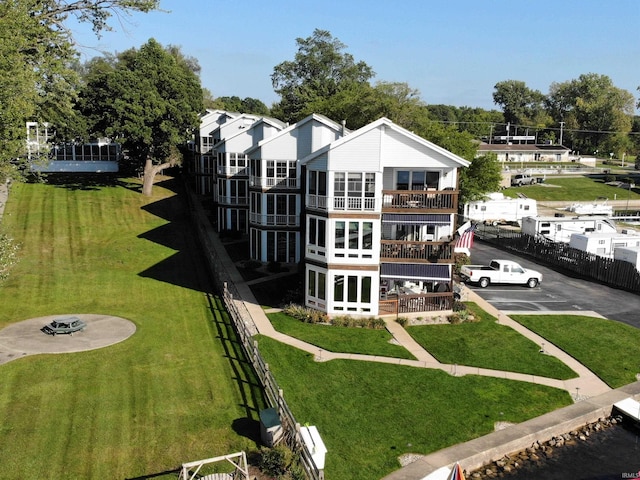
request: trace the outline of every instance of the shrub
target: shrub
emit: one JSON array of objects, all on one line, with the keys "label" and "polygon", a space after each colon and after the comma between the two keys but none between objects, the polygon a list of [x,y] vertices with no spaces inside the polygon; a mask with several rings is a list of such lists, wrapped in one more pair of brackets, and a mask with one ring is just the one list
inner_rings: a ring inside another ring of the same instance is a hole
[{"label": "shrub", "polygon": [[290,303],[283,308],[284,313],[298,320],[302,321],[306,323],[326,323],[327,321],[326,313],[306,307],[305,307],[292,303]]},{"label": "shrub", "polygon": [[279,445],[272,448],[262,448],[260,451],[261,455],[260,464],[260,469],[267,474],[278,478],[286,474],[288,469],[292,463],[294,458],[293,452],[285,446]]},{"label": "shrub", "polygon": [[402,327],[406,327],[406,326],[408,323],[408,318],[404,317],[398,317],[396,320],[396,322],[400,324]]},{"label": "shrub", "polygon": [[605,174],[604,181],[605,183],[614,182],[616,181],[616,176],[611,174],[607,174],[606,176]]}]

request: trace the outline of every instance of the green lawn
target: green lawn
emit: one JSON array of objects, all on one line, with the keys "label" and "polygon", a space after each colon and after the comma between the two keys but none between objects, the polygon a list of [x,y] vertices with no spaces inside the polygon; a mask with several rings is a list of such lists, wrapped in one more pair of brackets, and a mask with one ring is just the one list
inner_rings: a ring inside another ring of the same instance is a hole
[{"label": "green lawn", "polygon": [[281,312],[268,314],[268,317],[274,327],[278,331],[333,352],[351,353],[410,359],[416,359],[404,347],[390,343],[393,337],[387,330],[379,330],[350,327],[345,327],[304,323]]},{"label": "green lawn", "polygon": [[442,371],[368,362],[342,360],[316,363],[312,356],[266,337],[258,337],[259,348],[284,391],[284,398],[292,408],[299,422],[316,425],[327,447],[326,478],[334,480],[368,480],[380,478],[399,468],[398,457],[406,453],[426,454],[492,432],[496,421],[520,422],[572,403],[569,394],[564,391],[530,383],[475,376],[453,377]]},{"label": "green lawn", "polygon": [[[514,188],[508,188],[504,190],[504,194],[511,197],[516,197],[518,193],[523,193],[529,197],[541,201],[594,201],[599,197],[604,197],[612,200],[616,198],[619,200],[636,200],[640,199],[640,194],[638,189],[627,190],[605,184],[601,179],[596,179],[583,176],[557,178],[549,177],[544,181],[546,185],[536,185]],[[623,178],[629,175],[617,175],[617,177]]]},{"label": "green lawn", "polygon": [[509,327],[495,323],[497,319],[481,309],[475,304],[468,304],[468,309],[481,321],[456,324],[413,326],[406,328],[414,339],[442,363],[464,365],[490,369],[503,370],[559,379],[575,378],[577,374],[555,357],[540,354],[538,346]]},{"label": "green lawn", "polygon": [[636,374],[640,372],[640,330],[619,322],[586,316],[544,315],[513,315],[512,318],[564,350],[590,369],[611,387],[616,388],[636,381]]},{"label": "green lawn", "polygon": [[156,185],[152,199],[140,196],[137,184],[118,183],[111,186],[83,184],[68,185],[14,184],[2,222],[21,244],[20,261],[7,282],[0,286],[0,327],[26,319],[50,314],[87,313],[109,314],[135,321],[137,332],[124,342],[98,350],[74,354],[29,356],[0,366],[0,461],[3,479],[40,478],[122,479],[153,475],[175,469],[185,462],[255,448],[259,435],[257,411],[264,406],[261,393],[239,351],[226,315],[216,298],[205,294],[211,291],[201,261],[188,253],[197,247],[181,202],[171,190]]}]

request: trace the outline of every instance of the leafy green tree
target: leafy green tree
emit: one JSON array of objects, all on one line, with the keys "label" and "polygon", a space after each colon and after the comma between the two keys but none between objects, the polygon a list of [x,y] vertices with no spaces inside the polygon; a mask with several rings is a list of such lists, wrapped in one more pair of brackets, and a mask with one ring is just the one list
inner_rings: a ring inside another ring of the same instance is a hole
[{"label": "leafy green tree", "polygon": [[214,108],[228,111],[266,116],[270,114],[269,108],[264,103],[258,99],[247,97],[243,99],[237,96],[232,96],[230,97],[226,96],[224,97],[220,97],[213,99],[208,108]]},{"label": "leafy green tree", "polygon": [[551,85],[547,101],[547,107],[550,114],[556,122],[564,122],[567,142],[572,149],[588,153],[596,151],[619,154],[630,148],[628,134],[631,130],[635,100],[630,92],[616,87],[608,76],[591,73],[581,75],[576,79],[561,83],[555,83]]},{"label": "leafy green tree", "polygon": [[80,107],[86,117],[91,119],[91,133],[120,139],[132,163],[144,165],[143,194],[151,195],[154,178],[157,173],[180,162],[181,158],[177,149],[189,139],[192,132],[199,124],[199,115],[203,109],[203,95],[199,78],[195,72],[194,61],[185,57],[174,47],[163,48],[157,41],[151,39],[139,49],[130,49],[118,55],[116,61],[110,64],[109,60],[97,59],[90,64],[86,84],[81,94]]},{"label": "leafy green tree", "polygon": [[460,203],[462,204],[483,198],[486,193],[497,191],[499,188],[501,180],[501,167],[495,154],[489,153],[473,159],[468,168],[459,170],[460,174],[459,185],[461,193],[460,196]]},{"label": "leafy green tree", "polygon": [[515,80],[508,80],[506,81],[498,82],[494,87],[493,99],[494,103],[502,107],[504,118],[506,122],[516,125],[527,126],[543,126],[547,122],[546,113],[544,106],[545,97],[541,92],[528,88],[524,82]]},{"label": "leafy green tree", "polygon": [[[352,55],[344,52],[346,46],[327,31],[316,29],[310,37],[296,39],[298,50],[293,61],[285,61],[275,66],[271,76],[273,88],[281,99],[272,107],[272,114],[281,120],[293,123],[314,112],[313,108],[328,101],[346,90],[354,91],[358,86],[366,86],[375,73],[364,61],[356,62]],[[325,113],[316,109],[315,113]]]}]

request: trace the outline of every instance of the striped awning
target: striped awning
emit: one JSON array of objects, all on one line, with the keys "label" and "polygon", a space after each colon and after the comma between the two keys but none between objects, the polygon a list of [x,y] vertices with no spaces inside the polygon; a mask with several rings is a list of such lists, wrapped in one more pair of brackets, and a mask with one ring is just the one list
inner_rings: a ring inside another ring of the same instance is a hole
[{"label": "striped awning", "polygon": [[388,263],[381,263],[380,276],[384,278],[409,279],[439,281],[451,281],[449,265],[441,264],[410,264]]},{"label": "striped awning", "polygon": [[447,214],[382,214],[382,223],[399,224],[420,224],[424,225],[428,224],[443,225],[447,225],[451,223],[451,215]]}]

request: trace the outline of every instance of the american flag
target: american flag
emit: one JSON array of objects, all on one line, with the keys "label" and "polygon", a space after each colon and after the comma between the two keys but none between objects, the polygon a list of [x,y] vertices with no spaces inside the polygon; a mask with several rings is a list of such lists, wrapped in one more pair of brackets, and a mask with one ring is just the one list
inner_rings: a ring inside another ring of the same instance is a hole
[{"label": "american flag", "polygon": [[469,249],[472,247],[474,238],[474,233],[476,229],[476,225],[468,222],[468,227],[466,224],[457,231],[460,232],[465,226],[466,228],[460,235],[455,244],[455,248],[460,248]]}]

